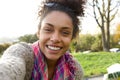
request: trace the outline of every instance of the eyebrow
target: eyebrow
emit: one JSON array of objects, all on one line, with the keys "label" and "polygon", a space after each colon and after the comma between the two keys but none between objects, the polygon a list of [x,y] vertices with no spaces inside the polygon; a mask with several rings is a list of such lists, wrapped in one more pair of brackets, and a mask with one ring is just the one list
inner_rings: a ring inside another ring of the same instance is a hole
[{"label": "eyebrow", "polygon": [[54,25],[49,23],[45,23],[48,25],[52,27],[54,27]]}]

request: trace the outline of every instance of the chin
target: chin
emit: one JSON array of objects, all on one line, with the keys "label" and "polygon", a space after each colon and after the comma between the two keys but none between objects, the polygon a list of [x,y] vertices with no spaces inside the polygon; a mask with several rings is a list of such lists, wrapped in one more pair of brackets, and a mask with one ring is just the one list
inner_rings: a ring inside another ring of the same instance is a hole
[{"label": "chin", "polygon": [[57,61],[60,57],[52,56],[47,57],[48,61],[49,60]]}]

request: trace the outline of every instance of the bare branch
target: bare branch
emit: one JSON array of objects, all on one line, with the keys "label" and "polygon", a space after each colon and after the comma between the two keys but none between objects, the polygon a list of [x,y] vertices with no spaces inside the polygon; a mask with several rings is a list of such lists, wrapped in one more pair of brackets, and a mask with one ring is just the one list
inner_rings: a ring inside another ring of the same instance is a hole
[{"label": "bare branch", "polygon": [[[96,6],[96,7],[98,10],[101,17],[103,16],[102,13],[102,12],[99,6],[97,5]],[[98,5],[98,1],[96,1],[96,5],[97,3]]]},{"label": "bare branch", "polygon": [[110,21],[112,21],[115,17],[118,12],[118,8],[112,16],[111,14],[111,18]]},{"label": "bare branch", "polygon": [[119,6],[117,5],[111,9],[110,12],[111,12],[117,8]]},{"label": "bare branch", "polygon": [[95,5],[94,1],[96,0],[93,0],[93,9],[94,17],[99,27],[102,27],[99,22],[97,18],[97,15],[95,11]]},{"label": "bare branch", "polygon": [[88,4],[88,5],[93,6],[89,1]]},{"label": "bare branch", "polygon": [[103,15],[105,18],[106,20],[107,18],[106,14],[107,12],[107,8],[105,11],[105,2],[106,1],[102,0],[102,4],[103,8],[102,6],[103,10]]}]

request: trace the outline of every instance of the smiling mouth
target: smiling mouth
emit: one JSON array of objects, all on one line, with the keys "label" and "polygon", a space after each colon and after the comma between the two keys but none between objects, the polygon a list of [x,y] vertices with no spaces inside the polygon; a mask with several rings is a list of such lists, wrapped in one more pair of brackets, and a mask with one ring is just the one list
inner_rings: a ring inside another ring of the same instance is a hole
[{"label": "smiling mouth", "polygon": [[56,51],[62,49],[62,47],[53,46],[47,45],[47,49],[48,47],[51,51],[52,50]]}]

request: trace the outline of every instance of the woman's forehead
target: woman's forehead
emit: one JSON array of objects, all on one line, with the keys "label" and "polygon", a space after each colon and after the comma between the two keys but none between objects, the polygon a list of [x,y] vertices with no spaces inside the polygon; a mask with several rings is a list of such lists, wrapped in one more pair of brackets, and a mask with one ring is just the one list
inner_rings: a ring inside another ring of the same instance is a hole
[{"label": "woman's forehead", "polygon": [[46,17],[44,17],[43,21],[42,19],[42,24],[51,24],[55,26],[55,25],[58,26],[73,26],[72,21],[72,20],[66,13],[58,11],[52,11],[52,12],[46,15]]}]

